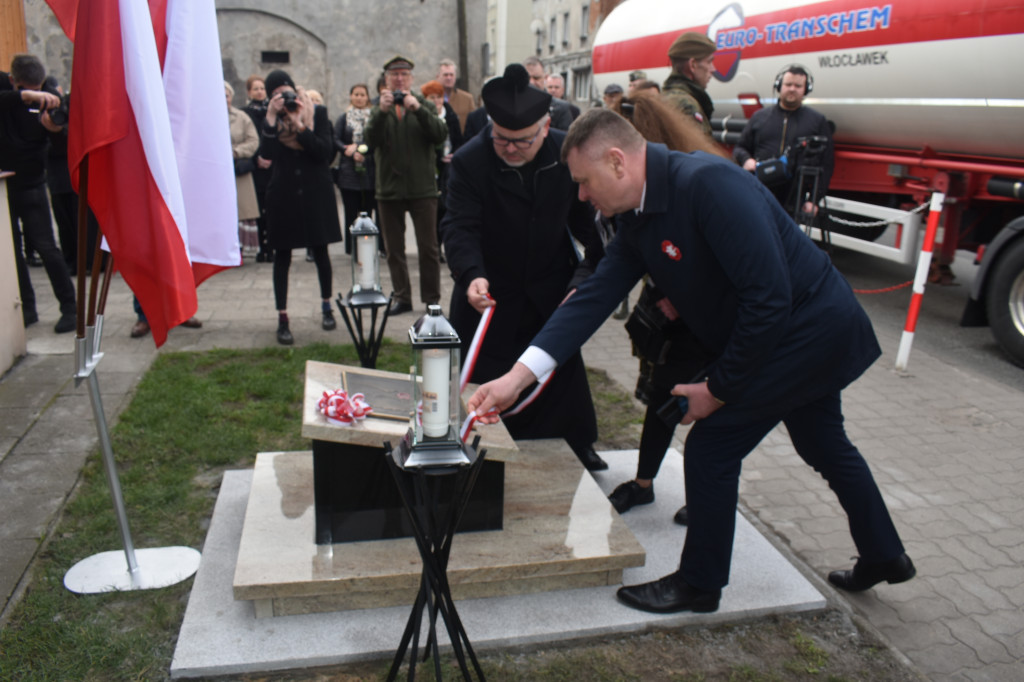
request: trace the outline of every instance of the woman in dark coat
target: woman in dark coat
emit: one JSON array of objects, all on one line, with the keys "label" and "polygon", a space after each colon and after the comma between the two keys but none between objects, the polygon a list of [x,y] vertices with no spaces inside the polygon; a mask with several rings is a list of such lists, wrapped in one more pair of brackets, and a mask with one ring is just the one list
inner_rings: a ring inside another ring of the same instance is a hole
[{"label": "woman in dark coat", "polygon": [[273,273],[275,299],[279,317],[277,337],[279,343],[289,345],[293,343],[287,315],[287,290],[292,248],[309,248],[317,268],[322,300],[323,328],[330,331],[336,327],[331,308],[332,273],[327,244],[341,241],[341,233],[329,164],[335,153],[332,129],[325,107],[315,106],[303,90],[296,91],[293,81],[283,70],[270,72],[265,82],[271,97],[261,132],[260,156],[272,160],[272,174],[265,193],[269,246],[275,251]]},{"label": "woman in dark coat", "polygon": [[374,192],[374,156],[371,148],[364,143],[363,132],[367,121],[372,110],[366,85],[361,83],[350,88],[350,105],[335,123],[335,145],[341,153],[336,178],[336,182],[341,194],[344,209],[346,238],[345,243],[346,253],[351,253],[352,246],[349,235],[351,227],[363,211],[372,217],[376,207]]}]

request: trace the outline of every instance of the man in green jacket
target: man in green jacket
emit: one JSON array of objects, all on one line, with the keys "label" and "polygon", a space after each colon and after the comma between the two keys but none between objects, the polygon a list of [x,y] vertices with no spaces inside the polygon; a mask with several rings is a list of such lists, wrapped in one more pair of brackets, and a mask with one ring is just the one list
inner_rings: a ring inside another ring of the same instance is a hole
[{"label": "man in green jacket", "polygon": [[397,55],[384,64],[385,88],[366,125],[363,138],[375,150],[376,172],[376,194],[381,232],[384,240],[395,299],[389,311],[391,315],[412,311],[412,294],[405,249],[405,212],[409,213],[413,222],[419,254],[421,301],[428,305],[440,302],[440,265],[436,226],[438,191],[435,176],[435,147],[443,142],[448,132],[446,122],[436,114],[436,108],[427,105],[423,97],[412,90],[412,60]]}]

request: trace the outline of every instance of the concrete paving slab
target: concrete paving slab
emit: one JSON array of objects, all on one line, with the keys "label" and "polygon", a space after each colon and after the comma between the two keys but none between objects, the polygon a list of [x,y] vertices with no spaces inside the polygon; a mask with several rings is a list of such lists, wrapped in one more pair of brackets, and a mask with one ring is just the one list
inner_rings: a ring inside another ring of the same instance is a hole
[{"label": "concrete paving slab", "polygon": [[[171,676],[179,678],[285,670],[375,659],[390,660],[399,642],[411,607],[398,607],[256,619],[250,603],[233,601],[232,580],[252,471],[229,471],[225,473],[171,665]],[[615,600],[616,585],[539,594],[459,601],[457,607],[471,642],[478,650],[589,637],[697,623],[723,623],[774,613],[824,609],[826,599],[748,522],[738,514],[731,585],[725,590],[719,611],[709,614],[648,614],[625,607]],[[672,513],[683,503],[681,456],[671,450],[663,465],[656,503],[629,511],[622,517],[649,554],[646,566],[625,571],[625,584],[649,581],[675,570],[685,531],[671,522]],[[605,494],[635,472],[636,451],[601,453],[611,467],[594,477]],[[452,552],[458,552],[459,538],[455,539]]]}]

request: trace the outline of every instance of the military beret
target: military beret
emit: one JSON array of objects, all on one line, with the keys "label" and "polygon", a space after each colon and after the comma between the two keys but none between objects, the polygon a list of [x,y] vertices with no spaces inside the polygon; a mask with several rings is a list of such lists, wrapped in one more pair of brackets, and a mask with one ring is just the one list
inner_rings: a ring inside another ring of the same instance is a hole
[{"label": "military beret", "polygon": [[702,59],[712,55],[716,49],[715,43],[705,35],[697,32],[685,32],[676,38],[668,50],[668,57],[671,59],[687,59],[691,58]]},{"label": "military beret", "polygon": [[552,96],[547,92],[531,87],[529,74],[521,64],[515,63],[507,65],[503,76],[490,79],[482,88],[482,97],[487,113],[496,124],[510,130],[522,130],[533,125],[549,112]]},{"label": "military beret", "polygon": [[385,71],[396,69],[407,69],[412,70],[414,67],[414,63],[409,59],[399,55],[396,55],[385,63],[383,67]]},{"label": "military beret", "polygon": [[629,81],[631,82],[648,79],[645,72],[641,70],[635,70],[629,74]]}]

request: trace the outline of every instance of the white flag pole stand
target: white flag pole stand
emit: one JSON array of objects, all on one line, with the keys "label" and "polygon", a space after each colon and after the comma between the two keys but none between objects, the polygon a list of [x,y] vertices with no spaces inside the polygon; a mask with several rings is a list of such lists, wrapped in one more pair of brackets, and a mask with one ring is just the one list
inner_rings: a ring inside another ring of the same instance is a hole
[{"label": "white flag pole stand", "polygon": [[76,370],[74,375],[76,387],[86,380],[102,450],[105,472],[124,546],[123,552],[111,551],[98,553],[76,563],[64,576],[64,585],[70,591],[81,594],[152,589],[174,585],[192,576],[198,568],[202,554],[193,548],[180,546],[135,550],[132,540],[95,368],[103,354],[99,351],[102,331],[106,292],[113,263],[107,263],[102,301],[96,307],[96,287],[102,255],[97,247],[93,268],[90,307],[93,318],[91,326],[85,327],[85,260],[87,212],[88,155],[80,165],[79,233],[78,252],[78,324],[75,353]]}]

